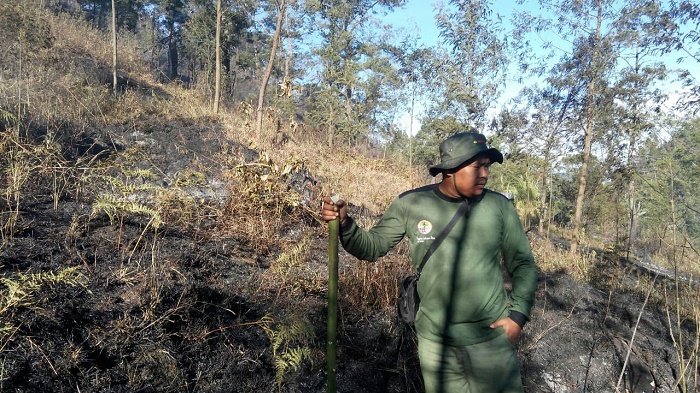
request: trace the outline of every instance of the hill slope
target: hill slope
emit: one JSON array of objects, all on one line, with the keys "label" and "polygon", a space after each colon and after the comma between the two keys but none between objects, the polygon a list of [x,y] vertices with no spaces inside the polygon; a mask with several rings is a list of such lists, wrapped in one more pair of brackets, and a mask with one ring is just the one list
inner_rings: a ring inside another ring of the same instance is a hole
[{"label": "hill slope", "polygon": [[[0,107],[5,115],[0,126],[3,177],[3,242],[0,251],[0,391],[163,392],[325,392],[326,226],[317,221],[317,201],[321,191],[337,191],[354,203],[353,213],[362,225],[369,225],[395,195],[422,180],[396,163],[367,157],[347,149],[327,149],[311,135],[289,132],[284,144],[272,146],[273,135],[255,135],[242,112],[213,117],[208,111],[205,98],[183,88],[155,83],[135,59],[124,71],[123,79],[132,81],[120,97],[112,99],[101,75],[106,55],[82,35],[100,41],[100,34],[67,17],[38,14],[32,16],[51,27],[44,48],[25,60],[36,78],[21,79],[6,59],[0,89],[7,93],[15,83],[23,83],[34,98],[24,107],[5,94]],[[673,282],[655,280],[652,300],[643,308],[652,280],[600,252],[577,257],[579,275],[552,262],[566,257],[549,239],[531,235],[541,268],[536,308],[518,346],[527,392],[613,392],[626,362],[622,389],[633,392],[673,392],[681,369],[698,339],[696,322],[685,318],[680,325],[687,351],[680,359],[674,345],[679,331],[663,295],[672,296]],[[341,251],[338,387],[340,392],[420,392],[422,388],[413,332],[398,322],[393,308],[397,281],[408,268],[407,253],[403,245],[376,264],[361,263]]]}]

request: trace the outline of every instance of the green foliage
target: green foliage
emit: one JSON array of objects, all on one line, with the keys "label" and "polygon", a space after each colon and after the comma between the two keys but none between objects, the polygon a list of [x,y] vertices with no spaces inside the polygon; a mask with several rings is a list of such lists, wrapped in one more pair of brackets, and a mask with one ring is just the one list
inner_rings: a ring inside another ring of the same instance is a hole
[{"label": "green foliage", "polygon": [[[677,63],[690,63],[697,67],[700,62],[700,34],[698,34],[698,26],[700,22],[700,7],[695,0],[681,0],[670,2],[669,8],[661,11],[655,23],[651,24],[659,29],[651,36],[653,43],[659,47],[662,53],[675,56]],[[678,102],[678,108],[696,115],[700,110],[700,86],[697,82],[697,75],[682,69],[680,76],[684,84],[689,89]],[[664,28],[658,28],[659,24]]]},{"label": "green foliage", "polygon": [[401,83],[396,76],[396,68],[389,58],[388,48],[381,44],[380,30],[376,28],[368,14],[387,11],[400,4],[401,0],[390,0],[372,1],[361,0],[345,1],[334,0],[329,2],[312,1],[305,4],[306,10],[310,13],[313,24],[310,28],[319,32],[322,38],[321,44],[314,48],[313,52],[322,68],[322,80],[316,81],[310,89],[311,93],[304,104],[314,125],[328,134],[329,142],[336,136],[340,136],[347,144],[357,144],[366,140],[379,124],[386,125],[386,119],[380,119],[378,113],[385,113],[380,108],[393,106],[387,88]]},{"label": "green foliage", "polygon": [[[82,272],[82,265],[63,269],[57,272],[23,273],[19,273],[14,277],[0,277],[0,283],[5,288],[0,288],[0,320],[5,320],[15,310],[21,307],[32,307],[37,306],[36,301],[36,296],[38,292],[47,287],[53,287],[59,285],[66,285],[74,287],[86,287],[89,279]],[[13,327],[5,323],[0,323],[0,337],[4,337]]]},{"label": "green foliage", "polygon": [[514,204],[525,227],[529,228],[540,221],[539,212],[540,214],[540,191],[536,182],[535,177],[536,176],[524,162],[510,161],[505,161],[503,165],[496,164],[492,169],[492,173],[489,183],[489,187],[500,192],[508,192],[515,196]]},{"label": "green foliage", "polygon": [[308,231],[301,240],[292,246],[287,245],[265,273],[264,278],[265,285],[273,288],[277,293],[275,303],[299,296],[303,297],[310,293],[315,293],[325,290],[326,281],[321,273],[314,268],[310,263],[312,259],[311,250],[312,240],[312,233]]},{"label": "green foliage", "polygon": [[[215,2],[193,1],[189,9],[189,18],[182,28],[182,41],[184,45],[184,53],[194,66],[196,81],[200,86],[214,86],[215,56],[216,9]],[[237,65],[231,60],[235,57],[246,56],[249,54],[240,46],[246,37],[246,30],[252,25],[247,16],[247,10],[241,9],[242,5],[224,0],[222,6],[222,33],[221,37],[222,65],[225,70],[232,73],[236,71],[231,67]],[[231,85],[223,83],[224,87]]]},{"label": "green foliage", "polygon": [[442,117],[429,117],[425,119],[422,124],[421,129],[414,138],[414,162],[418,165],[425,166],[426,170],[430,166],[439,163],[439,146],[442,141],[448,137],[457,133],[463,132],[474,131],[470,127],[453,116],[446,116]]},{"label": "green foliage", "polygon": [[17,122],[16,121],[16,117],[12,113],[1,108],[0,109],[0,131],[5,131],[12,127],[13,123]]},{"label": "green foliage", "polygon": [[[640,191],[643,209],[645,213],[642,223],[647,239],[659,239],[667,241],[671,233],[670,228],[674,226],[693,240],[696,250],[700,245],[700,193],[700,168],[696,159],[700,153],[700,120],[694,119],[677,124],[669,140],[657,146],[648,144],[642,155],[647,158],[642,164]],[[679,222],[672,222],[674,206]]]},{"label": "green foliage", "polygon": [[275,264],[271,266],[271,270],[281,277],[283,282],[285,281],[290,272],[290,270],[304,266],[309,261],[310,253],[311,234],[309,233],[299,242],[295,245],[287,249],[279,255]]},{"label": "green foliage", "polygon": [[99,181],[105,186],[105,190],[93,202],[91,217],[94,217],[101,213],[107,214],[112,225],[118,217],[120,224],[126,215],[132,214],[146,216],[153,228],[158,228],[162,223],[160,211],[149,206],[140,200],[158,200],[154,197],[162,191],[162,187],[157,186],[147,180],[157,179],[150,170],[138,169],[128,170],[122,166],[119,175],[114,176],[102,175],[93,175],[88,178],[93,181]]},{"label": "green foliage", "polygon": [[93,204],[91,216],[95,216],[101,212],[107,215],[110,219],[110,223],[114,224],[116,217],[121,215],[132,214],[146,216],[155,228],[158,228],[162,223],[159,212],[141,203],[120,199],[112,195],[100,195]]},{"label": "green foliage", "polygon": [[493,106],[505,82],[505,71],[508,66],[507,47],[500,21],[493,17],[488,1],[451,0],[448,6],[440,6],[436,17],[440,35],[452,51],[451,56],[447,57],[438,75],[438,82],[442,88],[442,93],[437,102],[441,114],[456,114],[461,121],[480,130],[486,122],[486,111]]},{"label": "green foliage", "polygon": [[[108,29],[111,24],[112,0],[78,0],[78,2],[85,13],[85,17],[88,21],[92,22],[95,27],[101,29]],[[117,26],[131,30],[135,30],[139,19],[139,15],[144,2],[140,0],[116,0],[115,7],[116,8]]]},{"label": "green foliage", "polygon": [[276,381],[280,390],[287,373],[298,370],[302,366],[304,362],[313,362],[313,358],[310,346],[315,339],[314,327],[305,315],[297,313],[293,313],[281,321],[276,323],[273,319],[268,317],[263,320],[262,327],[270,340],[272,351],[273,362],[276,372]]}]

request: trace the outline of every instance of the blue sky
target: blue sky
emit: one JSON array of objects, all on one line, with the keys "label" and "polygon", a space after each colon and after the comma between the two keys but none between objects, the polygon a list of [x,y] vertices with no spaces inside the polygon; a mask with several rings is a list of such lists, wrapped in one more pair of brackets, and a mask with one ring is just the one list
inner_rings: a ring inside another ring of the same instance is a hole
[{"label": "blue sky", "polygon": [[436,25],[433,10],[435,1],[431,0],[408,0],[406,6],[400,9],[396,9],[389,15],[383,18],[387,23],[397,27],[401,26],[411,29],[416,28],[420,33],[420,42],[427,45],[437,42],[439,32]]}]

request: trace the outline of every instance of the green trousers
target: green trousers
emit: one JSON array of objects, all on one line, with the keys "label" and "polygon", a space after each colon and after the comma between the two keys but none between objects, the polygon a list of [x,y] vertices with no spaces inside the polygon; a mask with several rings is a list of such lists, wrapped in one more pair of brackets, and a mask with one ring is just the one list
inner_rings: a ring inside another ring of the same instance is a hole
[{"label": "green trousers", "polygon": [[504,333],[491,340],[478,344],[460,347],[445,346],[418,336],[418,351],[426,393],[522,393],[523,391],[518,360],[513,345]]}]

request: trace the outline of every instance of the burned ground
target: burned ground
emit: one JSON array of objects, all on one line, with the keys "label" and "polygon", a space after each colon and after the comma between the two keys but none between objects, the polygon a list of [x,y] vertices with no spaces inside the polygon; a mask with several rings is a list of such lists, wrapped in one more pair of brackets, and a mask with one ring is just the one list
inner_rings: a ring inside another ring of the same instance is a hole
[{"label": "burned ground", "polygon": [[[14,303],[3,302],[0,348],[0,392],[325,392],[326,295],[323,284],[326,275],[325,228],[313,215],[313,175],[305,168],[279,180],[295,195],[306,194],[307,204],[280,210],[287,217],[276,246],[292,248],[305,238],[309,247],[301,268],[291,277],[272,273],[286,249],[264,248],[235,234],[236,217],[223,219],[234,179],[223,178],[215,160],[223,150],[241,166],[259,160],[259,154],[226,138],[214,123],[177,122],[135,133],[134,128],[115,127],[85,138],[116,141],[80,154],[101,154],[113,173],[123,152],[136,152],[123,162],[135,168],[158,168],[159,177],[140,181],[166,189],[176,187],[177,177],[186,172],[203,181],[186,183],[187,206],[170,201],[170,215],[186,215],[155,229],[147,215],[131,214],[111,216],[94,211],[98,191],[87,187],[81,192],[66,192],[57,199],[40,189],[21,203],[21,214],[13,235],[0,249],[0,270],[9,300],[11,285],[17,284],[27,295]],[[614,392],[634,332],[635,337],[622,386],[630,392],[674,392],[680,368],[664,304],[650,302],[642,313],[648,278],[603,256],[586,284],[562,272],[540,272],[536,309],[518,345],[526,392]],[[421,384],[414,332],[400,323],[390,306],[362,313],[350,299],[341,297],[338,360],[338,389],[342,392],[421,392]],[[341,273],[361,263],[341,251]],[[653,292],[660,293],[670,282],[659,279]],[[694,321],[686,320],[683,327],[687,333],[695,331]],[[46,278],[64,272],[62,280]],[[642,317],[635,333],[638,314]]]}]

